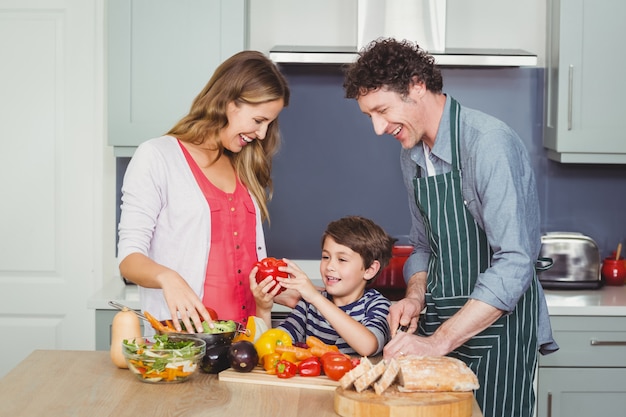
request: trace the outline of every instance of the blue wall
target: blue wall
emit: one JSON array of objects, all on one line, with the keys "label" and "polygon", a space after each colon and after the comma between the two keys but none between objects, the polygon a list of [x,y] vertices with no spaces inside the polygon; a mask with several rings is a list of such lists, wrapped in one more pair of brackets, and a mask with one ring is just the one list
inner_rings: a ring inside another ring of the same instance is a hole
[{"label": "blue wall", "polygon": [[[266,228],[269,253],[273,256],[316,260],[320,254],[320,236],[328,222],[348,214],[358,214],[370,217],[383,226],[391,234],[404,240],[410,225],[406,191],[401,180],[398,158],[400,145],[390,137],[374,135],[370,120],[361,113],[355,101],[343,98],[341,67],[332,66],[283,65],[282,69],[290,83],[292,94],[291,105],[281,113],[280,120],[284,144],[274,163],[275,194],[270,208],[271,226]],[[611,165],[561,164],[547,159],[542,143],[543,91],[543,68],[443,68],[444,91],[457,99],[461,104],[481,110],[502,119],[518,132],[529,150],[536,174],[542,212],[542,231],[572,231],[584,233],[596,240],[604,257],[613,251],[619,242],[626,240],[626,165]]]},{"label": "blue wall", "polygon": [[[342,71],[339,66],[310,66],[286,65],[281,68],[289,80],[292,93],[291,104],[279,115],[284,143],[274,162],[274,197],[270,205],[271,225],[266,227],[268,251],[271,256],[299,259],[318,259],[320,255],[320,237],[328,222],[349,214],[357,214],[370,217],[399,239],[405,241],[410,225],[407,195],[401,180],[399,158],[400,145],[390,137],[376,137],[368,118],[361,113],[355,101],[343,98]],[[598,242],[603,257],[609,255],[620,241],[626,243],[626,165],[561,164],[547,159],[542,144],[543,68],[443,68],[444,91],[453,96],[463,105],[478,109],[502,119],[518,132],[528,148],[535,169],[542,213],[542,231],[570,231],[584,233]],[[119,217],[119,190],[128,158],[119,158],[117,166],[118,212]]]}]

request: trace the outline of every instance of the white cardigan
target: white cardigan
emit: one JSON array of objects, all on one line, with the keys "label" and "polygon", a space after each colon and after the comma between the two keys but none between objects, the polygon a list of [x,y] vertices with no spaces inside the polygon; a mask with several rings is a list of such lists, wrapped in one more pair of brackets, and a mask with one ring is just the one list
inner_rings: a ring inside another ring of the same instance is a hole
[{"label": "white cardigan", "polygon": [[[156,262],[176,271],[185,279],[201,299],[203,295],[205,275],[211,239],[211,212],[207,201],[196,181],[176,138],[168,135],[143,142],[135,152],[125,173],[122,189],[121,216],[119,226],[118,263],[131,253],[142,253]],[[171,318],[161,289],[138,287],[142,311],[147,311],[160,320]],[[259,206],[253,196],[256,212],[256,246],[258,260],[266,257],[266,249]]]}]

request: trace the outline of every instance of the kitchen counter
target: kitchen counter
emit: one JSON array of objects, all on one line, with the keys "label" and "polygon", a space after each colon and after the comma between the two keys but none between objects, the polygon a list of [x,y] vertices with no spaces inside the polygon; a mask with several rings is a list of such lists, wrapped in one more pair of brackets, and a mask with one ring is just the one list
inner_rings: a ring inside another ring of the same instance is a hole
[{"label": "kitchen counter", "polygon": [[[127,370],[117,368],[111,363],[108,352],[86,351],[60,351],[36,350],[0,381],[0,399],[2,415],[13,416],[88,416],[92,417],[109,416],[224,416],[318,417],[337,416],[333,409],[334,391],[302,388],[295,388],[219,381],[217,376],[200,372],[188,381],[179,384],[159,385],[140,382]],[[472,417],[482,417],[476,405]]]},{"label": "kitchen counter", "polygon": [[[550,315],[561,316],[578,315],[595,316],[626,316],[626,286],[605,286],[600,289],[592,290],[545,290],[546,298]],[[139,309],[139,299],[137,287],[133,285],[125,285],[119,278],[111,281],[88,300],[88,307],[98,310],[112,310],[115,309],[107,304],[111,300],[135,309]],[[287,307],[275,304],[274,312],[289,311]],[[317,286],[321,283],[314,281]]]},{"label": "kitchen counter", "polygon": [[626,317],[626,286],[606,286],[595,290],[545,290],[547,304],[549,312],[551,316],[619,316]]},{"label": "kitchen counter", "polygon": [[90,298],[88,300],[87,307],[97,310],[114,310],[116,309],[108,304],[109,301],[113,301],[136,310],[140,310],[140,304],[138,288],[136,285],[126,285],[119,276],[107,283]]}]

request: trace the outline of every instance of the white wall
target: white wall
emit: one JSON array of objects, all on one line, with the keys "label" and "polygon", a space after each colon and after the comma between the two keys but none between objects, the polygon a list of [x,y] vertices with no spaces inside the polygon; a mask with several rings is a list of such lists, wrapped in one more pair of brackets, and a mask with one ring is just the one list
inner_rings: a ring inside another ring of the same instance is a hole
[{"label": "white wall", "polygon": [[[267,53],[273,45],[321,45],[334,46],[357,45],[357,0],[327,0],[305,1],[281,0],[251,0],[249,8],[249,47]],[[543,65],[545,52],[545,0],[518,1],[510,0],[447,0],[446,39],[446,47],[463,48],[488,48],[521,49],[537,54],[539,67]]]},{"label": "white wall", "polygon": [[267,53],[272,46],[279,45],[318,45],[341,46],[356,45],[357,35],[356,17],[357,9],[357,0],[326,0],[304,1],[282,0],[249,0],[249,47]]}]

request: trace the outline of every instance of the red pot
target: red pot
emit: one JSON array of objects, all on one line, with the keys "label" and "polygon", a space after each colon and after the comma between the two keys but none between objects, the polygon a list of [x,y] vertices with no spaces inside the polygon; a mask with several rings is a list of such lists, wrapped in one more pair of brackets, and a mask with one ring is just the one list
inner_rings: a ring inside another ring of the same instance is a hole
[{"label": "red pot", "polygon": [[602,267],[601,272],[602,277],[607,285],[620,286],[626,284],[626,261],[622,259],[617,260],[613,258],[606,258],[603,263]]},{"label": "red pot", "polygon": [[394,245],[392,252],[392,257],[388,265],[375,280],[373,287],[375,288],[390,300],[395,301],[402,299],[404,297],[406,289],[406,284],[403,275],[403,270],[404,264],[411,253],[412,253],[413,247],[409,245]]}]

